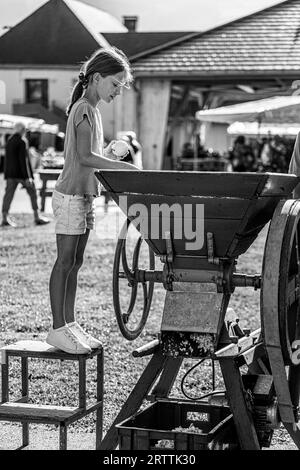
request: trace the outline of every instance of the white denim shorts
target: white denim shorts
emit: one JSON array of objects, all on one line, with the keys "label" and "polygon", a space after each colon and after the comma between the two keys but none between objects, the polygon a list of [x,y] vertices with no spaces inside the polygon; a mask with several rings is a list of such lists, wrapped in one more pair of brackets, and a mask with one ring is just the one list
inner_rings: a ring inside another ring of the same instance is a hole
[{"label": "white denim shorts", "polygon": [[55,234],[76,235],[80,235],[86,233],[86,229],[95,230],[95,207],[94,196],[86,195],[66,195],[54,190],[52,198],[52,208],[56,224],[55,229]]}]

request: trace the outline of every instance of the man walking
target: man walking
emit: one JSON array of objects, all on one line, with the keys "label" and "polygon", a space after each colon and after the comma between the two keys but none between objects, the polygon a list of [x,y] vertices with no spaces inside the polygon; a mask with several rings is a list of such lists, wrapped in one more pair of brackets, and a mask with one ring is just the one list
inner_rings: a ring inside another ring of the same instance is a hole
[{"label": "man walking", "polygon": [[3,200],[2,213],[2,226],[8,226],[17,227],[16,223],[8,215],[10,206],[14,196],[15,191],[19,183],[26,189],[29,196],[30,196],[32,207],[34,214],[34,220],[36,225],[43,225],[49,223],[49,220],[39,215],[38,210],[36,189],[33,178],[33,174],[30,162],[28,150],[28,145],[25,136],[26,129],[24,124],[20,122],[15,124],[14,133],[9,139],[6,145],[6,152],[4,164],[4,177],[6,180],[6,187]]}]

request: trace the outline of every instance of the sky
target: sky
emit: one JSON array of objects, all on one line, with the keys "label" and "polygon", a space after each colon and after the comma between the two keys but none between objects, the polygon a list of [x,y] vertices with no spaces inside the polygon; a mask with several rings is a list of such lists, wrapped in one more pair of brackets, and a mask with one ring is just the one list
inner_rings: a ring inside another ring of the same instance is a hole
[{"label": "sky", "polygon": [[165,30],[182,31],[195,31],[208,29],[273,5],[282,2],[277,0],[87,0],[85,2],[95,6],[100,6],[120,19],[123,14],[128,15],[139,15],[138,30],[159,31]]},{"label": "sky", "polygon": [[[139,17],[137,31],[203,31],[254,12],[276,4],[281,3],[282,0],[164,0],[84,0],[85,3],[101,8],[115,16],[121,20],[123,15],[136,15]],[[0,30],[5,26],[12,26],[23,19],[43,4],[46,3],[46,0],[0,0],[0,9],[1,13],[0,22]]]}]

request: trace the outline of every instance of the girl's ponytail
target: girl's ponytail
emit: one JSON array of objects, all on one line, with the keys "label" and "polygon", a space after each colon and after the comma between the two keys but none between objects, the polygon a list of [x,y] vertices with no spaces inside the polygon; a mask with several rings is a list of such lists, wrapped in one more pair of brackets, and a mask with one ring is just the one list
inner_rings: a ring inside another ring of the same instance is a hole
[{"label": "girl's ponytail", "polygon": [[69,116],[71,110],[76,101],[78,101],[81,97],[83,93],[84,89],[83,83],[82,80],[78,80],[72,91],[70,102],[68,106],[66,111],[66,115]]}]

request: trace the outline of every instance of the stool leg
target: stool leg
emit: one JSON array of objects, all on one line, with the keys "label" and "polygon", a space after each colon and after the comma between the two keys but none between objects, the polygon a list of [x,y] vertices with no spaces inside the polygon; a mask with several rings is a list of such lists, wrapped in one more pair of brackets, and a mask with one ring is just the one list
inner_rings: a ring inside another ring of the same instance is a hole
[{"label": "stool leg", "polygon": [[99,407],[96,412],[96,450],[99,450],[102,439],[103,429],[103,373],[104,369],[103,350],[97,357],[97,402],[101,401],[101,405]]},{"label": "stool leg", "polygon": [[1,372],[2,370],[2,391],[1,402],[4,403],[8,401],[9,395],[9,358],[6,352],[7,351],[5,351],[1,353],[3,354],[2,359]]},{"label": "stool leg", "polygon": [[22,423],[22,447],[25,447],[29,445],[29,423]]},{"label": "stool leg", "polygon": [[67,450],[67,425],[64,424],[66,423],[61,423],[60,425],[60,429],[59,446],[60,450]]},{"label": "stool leg", "polygon": [[[29,389],[28,388],[28,359],[27,357],[23,357],[21,358],[22,380],[22,397],[26,397],[26,402],[28,402]],[[23,447],[25,447],[29,445],[29,423],[22,423],[22,441]]]},{"label": "stool leg", "polygon": [[79,361],[79,407],[85,409],[86,407],[86,358],[80,356]]}]

